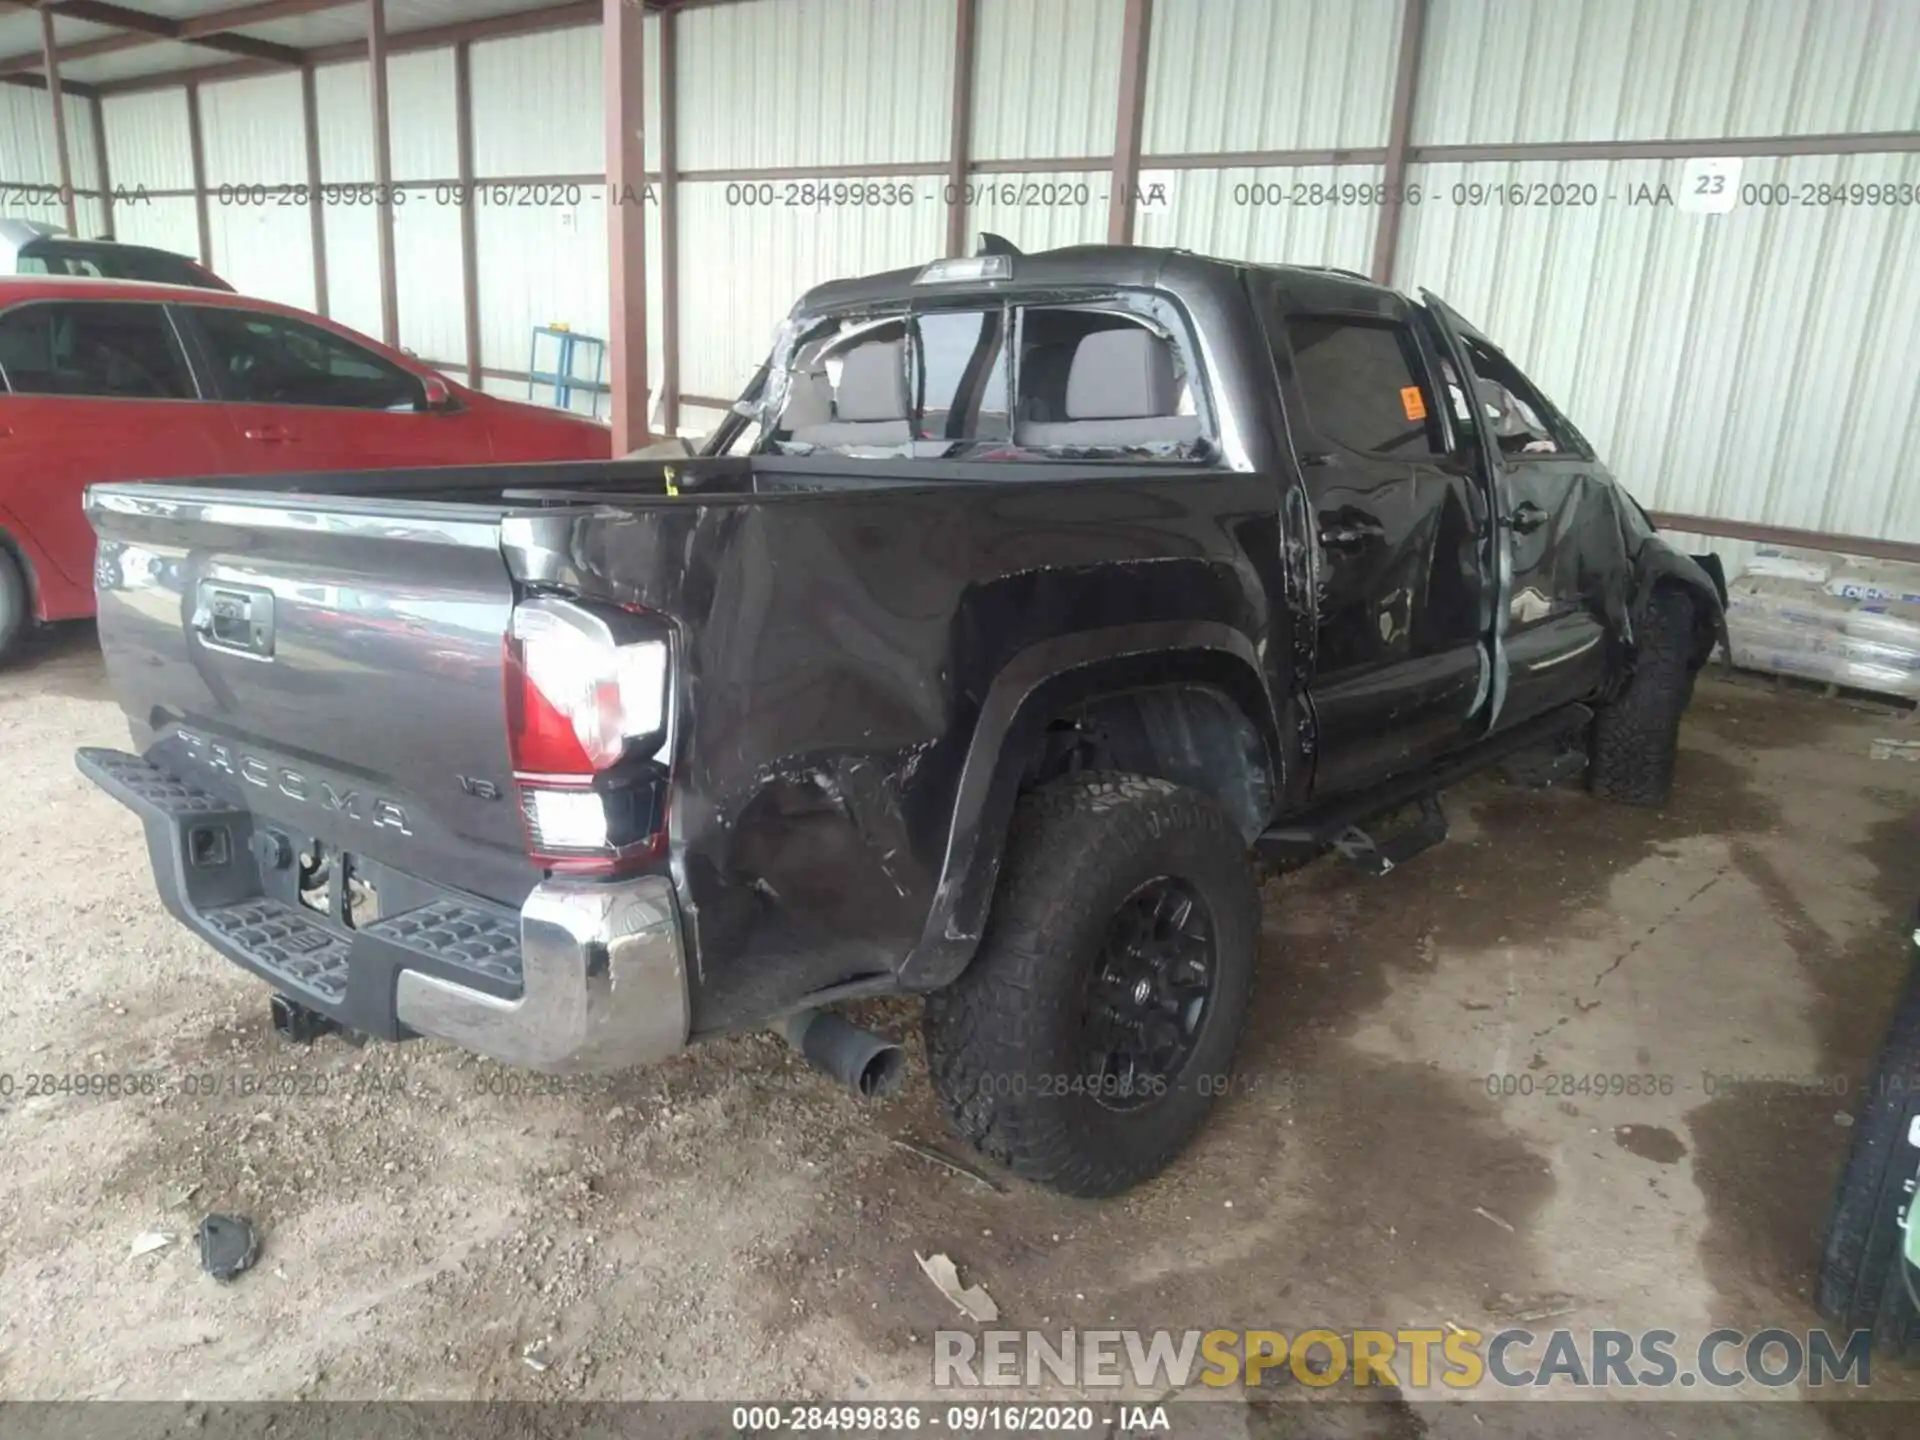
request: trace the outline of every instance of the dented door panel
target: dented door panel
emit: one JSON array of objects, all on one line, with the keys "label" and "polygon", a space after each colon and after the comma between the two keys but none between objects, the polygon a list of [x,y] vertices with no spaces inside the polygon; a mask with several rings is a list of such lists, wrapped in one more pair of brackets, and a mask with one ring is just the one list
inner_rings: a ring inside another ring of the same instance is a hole
[{"label": "dented door panel", "polygon": [[[1445,454],[1445,429],[1427,404],[1438,404],[1437,361],[1405,298],[1384,290],[1358,294],[1349,282],[1295,274],[1254,278],[1254,305],[1265,320],[1277,380],[1312,511],[1316,617],[1310,687],[1319,743],[1314,779],[1315,795],[1334,793],[1441,754],[1459,743],[1486,688],[1484,640],[1490,582],[1482,557],[1490,511],[1478,474]],[[1306,326],[1336,339],[1340,332],[1393,337],[1415,387],[1393,399],[1402,409],[1391,449],[1366,450],[1347,443],[1340,424],[1319,413],[1302,367],[1316,362],[1298,344]]]}]

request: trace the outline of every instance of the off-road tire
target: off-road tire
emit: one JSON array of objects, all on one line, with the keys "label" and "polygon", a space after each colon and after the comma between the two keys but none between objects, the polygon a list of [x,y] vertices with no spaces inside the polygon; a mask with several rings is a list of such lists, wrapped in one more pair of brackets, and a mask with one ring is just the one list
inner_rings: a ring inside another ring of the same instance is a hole
[{"label": "off-road tire", "polygon": [[31,611],[25,580],[17,564],[5,548],[0,547],[0,664],[5,664],[30,623]]},{"label": "off-road tire", "polygon": [[1920,946],[1915,946],[1915,960],[1854,1126],[1849,1153],[1830,1213],[1816,1292],[1817,1307],[1839,1330],[1870,1329],[1882,1353],[1910,1355],[1920,1351],[1920,1312],[1908,1281],[1920,1291],[1920,1278],[1906,1266],[1898,1217],[1902,1204],[1920,1205],[1920,1196],[1903,1194],[1904,1187],[1920,1172],[1920,1148],[1915,1126],[1920,1123]]},{"label": "off-road tire", "polygon": [[[1250,996],[1259,932],[1259,890],[1244,840],[1217,804],[1201,793],[1155,778],[1095,771],[1060,780],[1026,795],[1018,806],[989,921],[980,948],[962,977],[927,1001],[923,1033],[932,1077],[956,1129],[981,1152],[1027,1178],[1068,1194],[1092,1197],[1122,1193],[1163,1170],[1200,1130],[1229,1071]],[[1071,1083],[1086,1066],[1080,1029],[1084,988],[1117,910],[1140,886],[1167,876],[1189,887],[1205,908],[1213,939],[1213,983],[1187,1058],[1164,1092],[1138,1109],[1115,1110]]]},{"label": "off-road tire", "polygon": [[1681,717],[1693,693],[1694,602],[1681,590],[1664,585],[1655,589],[1639,630],[1632,674],[1622,692],[1599,708],[1593,727],[1589,779],[1592,792],[1605,798],[1636,805],[1664,805],[1672,790]]}]

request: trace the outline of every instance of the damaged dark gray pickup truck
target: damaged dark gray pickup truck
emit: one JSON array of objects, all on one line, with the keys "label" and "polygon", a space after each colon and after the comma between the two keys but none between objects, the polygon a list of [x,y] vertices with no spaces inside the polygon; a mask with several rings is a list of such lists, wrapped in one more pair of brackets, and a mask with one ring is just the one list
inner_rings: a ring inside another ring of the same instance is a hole
[{"label": "damaged dark gray pickup truck", "polygon": [[1113,1194],[1162,1169],[1199,1128],[1230,1067],[1256,967],[1256,855],[1288,861],[1333,848],[1381,872],[1444,832],[1437,791],[1478,766],[1519,756],[1617,799],[1658,804],[1669,792],[1680,715],[1722,623],[1717,580],[1658,536],[1574,427],[1491,342],[1430,296],[1421,303],[1341,271],[1231,264],[1158,249],[1084,248],[1021,256],[998,244],[973,258],[819,287],[798,303],[749,393],[699,457],[94,487],[101,643],[138,752],[81,751],[81,769],[142,816],[161,897],[184,924],[273,987],[281,1013],[394,1039],[425,1034],[543,1070],[628,1067],[722,1032],[779,1024],[828,1069],[869,1082],[896,1057],[821,1008],[862,996],[922,994],[932,1076],[961,1132],[1020,1173],[1075,1194]]}]

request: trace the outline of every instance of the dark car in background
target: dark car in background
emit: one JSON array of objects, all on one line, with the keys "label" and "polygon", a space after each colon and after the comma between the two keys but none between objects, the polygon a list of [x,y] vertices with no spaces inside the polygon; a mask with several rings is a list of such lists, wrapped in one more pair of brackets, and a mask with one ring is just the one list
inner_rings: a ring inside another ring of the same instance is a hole
[{"label": "dark car in background", "polygon": [[14,218],[0,218],[0,274],[27,274],[137,280],[232,292],[234,287],[194,259],[156,248],[122,243],[107,237],[86,240],[75,238],[54,225]]}]

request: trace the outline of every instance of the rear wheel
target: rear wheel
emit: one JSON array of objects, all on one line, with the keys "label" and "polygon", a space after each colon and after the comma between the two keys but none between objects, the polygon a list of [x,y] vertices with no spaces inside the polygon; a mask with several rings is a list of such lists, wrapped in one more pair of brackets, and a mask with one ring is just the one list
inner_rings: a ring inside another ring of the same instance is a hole
[{"label": "rear wheel", "polygon": [[1682,591],[1669,585],[1656,588],[1640,627],[1633,671],[1623,692],[1599,708],[1594,724],[1589,782],[1593,793],[1624,803],[1652,806],[1662,805],[1671,796],[1681,718],[1693,691],[1694,602]]},{"label": "rear wheel", "polygon": [[1829,1217],[1817,1290],[1820,1311],[1842,1329],[1870,1329],[1883,1352],[1913,1354],[1920,1346],[1920,1272],[1906,1262],[1899,1220],[1903,1205],[1920,1206],[1920,1197],[1909,1189],[1920,1175],[1920,946],[1915,949],[1916,958],[1853,1131],[1848,1158]]},{"label": "rear wheel", "polygon": [[31,616],[25,580],[18,565],[5,549],[0,548],[0,664],[7,660],[26,628]]},{"label": "rear wheel", "polygon": [[1203,794],[1155,778],[1095,772],[1056,782],[1022,799],[987,931],[973,963],[955,984],[928,999],[924,1031],[932,1076],[957,1129],[981,1151],[1026,1177],[1072,1195],[1101,1196],[1122,1192],[1162,1170],[1200,1129],[1228,1073],[1248,1003],[1258,938],[1258,892],[1245,843],[1220,808]]}]

